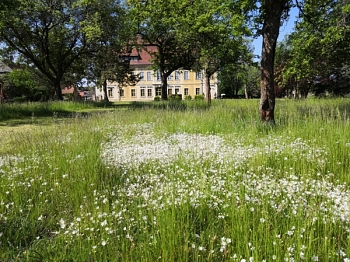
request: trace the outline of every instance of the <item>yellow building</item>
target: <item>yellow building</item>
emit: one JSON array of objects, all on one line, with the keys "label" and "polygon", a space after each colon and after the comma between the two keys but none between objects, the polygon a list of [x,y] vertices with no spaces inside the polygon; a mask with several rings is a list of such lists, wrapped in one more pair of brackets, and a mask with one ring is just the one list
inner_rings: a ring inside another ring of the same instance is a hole
[{"label": "yellow building", "polygon": [[[133,50],[130,59],[130,64],[135,74],[139,74],[141,79],[136,85],[119,88],[117,82],[108,82],[107,89],[109,101],[142,101],[153,100],[157,96],[161,97],[161,81],[159,72],[154,72],[150,67],[152,64],[150,54],[144,50],[139,51]],[[181,94],[183,99],[187,96],[191,96],[192,100],[196,95],[205,95],[203,72],[197,72],[190,70],[179,70],[172,73],[168,78],[168,87],[167,89],[168,95],[173,94]],[[211,80],[211,97],[216,98],[218,93],[216,73]],[[101,88],[96,88],[96,99],[101,100],[105,97]],[[156,47],[148,47],[149,51],[156,51]]]}]

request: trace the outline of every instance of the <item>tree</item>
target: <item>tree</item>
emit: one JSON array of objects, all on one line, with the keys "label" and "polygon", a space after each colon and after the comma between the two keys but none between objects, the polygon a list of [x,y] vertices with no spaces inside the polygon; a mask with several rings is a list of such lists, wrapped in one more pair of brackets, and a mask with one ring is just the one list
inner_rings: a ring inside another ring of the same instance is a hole
[{"label": "tree", "polygon": [[[126,85],[132,85],[139,81],[139,77],[133,74],[133,71],[130,67],[130,54],[133,44],[133,38],[134,24],[128,19],[129,15],[124,7],[120,6],[117,1],[111,0],[106,0],[104,1],[96,1],[91,7],[94,11],[94,21],[98,21],[91,27],[95,30],[86,33],[89,38],[97,42],[95,50],[87,60],[86,63],[88,65],[87,70],[88,79],[98,85],[101,85],[104,93],[104,101],[109,102],[107,91],[107,81],[114,81],[118,83],[119,92],[122,87]],[[111,17],[107,21],[105,17]],[[93,32],[98,29],[97,33]],[[111,16],[113,13],[116,15]]]},{"label": "tree", "polygon": [[[138,42],[139,46],[149,53],[152,58],[153,66],[154,71],[158,71],[161,79],[161,96],[162,100],[167,100],[167,78],[175,71],[179,69],[190,69],[196,60],[196,51],[191,41],[183,41],[184,37],[183,35],[184,31],[179,30],[181,22],[180,16],[188,16],[191,9],[191,1],[183,0],[159,0],[149,1],[129,0],[132,16],[138,25],[137,33],[139,37]],[[151,46],[157,49],[149,48]]]},{"label": "tree", "polygon": [[5,90],[5,93],[8,97],[15,98],[21,97],[20,98],[26,101],[38,101],[42,99],[47,95],[47,88],[40,83],[33,72],[30,68],[21,68],[13,70],[10,74],[7,75],[7,80],[4,86]]},{"label": "tree", "polygon": [[249,34],[248,30],[244,22],[244,13],[239,4],[235,2],[222,0],[220,1],[197,0],[192,2],[192,14],[190,17],[186,16],[181,17],[182,30],[185,36],[190,36],[182,40],[195,43],[198,58],[197,65],[197,69],[203,69],[204,75],[204,85],[206,92],[205,96],[208,104],[211,100],[210,78],[223,67],[232,64],[242,64],[250,59],[247,44],[248,43],[243,37]]},{"label": "tree", "polygon": [[223,67],[218,73],[218,80],[219,84],[218,85],[220,93],[220,94],[225,95],[222,97],[228,98],[232,98],[237,97],[238,93],[240,92],[244,92],[244,82],[245,76],[243,66],[238,66],[234,64],[233,64]]},{"label": "tree", "polygon": [[[33,64],[46,79],[52,84],[56,98],[63,99],[61,89],[62,83],[66,75],[72,71],[84,66],[82,62],[85,57],[95,51],[98,46],[99,41],[95,41],[102,34],[101,23],[118,18],[118,14],[113,10],[107,9],[110,13],[104,12],[105,16],[103,20],[98,20],[101,9],[96,12],[95,5],[95,1],[65,0],[59,1],[17,0],[16,8],[6,10],[6,14],[2,18],[3,26],[0,31],[1,40],[7,45],[10,46],[26,58],[29,64]],[[109,0],[102,0],[100,6],[102,7],[104,3],[108,4]],[[95,33],[95,38],[88,37]]]},{"label": "tree", "polygon": [[227,66],[226,66],[219,71],[219,85],[220,93],[225,94],[225,97],[238,97],[239,94],[244,95],[245,99],[252,98],[256,98],[260,96],[260,91],[259,80],[260,76],[258,67],[254,64],[250,64],[238,65],[232,64]]},{"label": "tree", "polygon": [[259,109],[260,115],[261,122],[275,122],[274,115],[275,106],[274,77],[274,63],[277,40],[282,19],[287,15],[291,5],[290,0],[265,0],[260,2],[260,14],[259,18],[261,19],[263,25],[261,31],[263,38],[261,60],[260,64],[261,66],[261,96]]},{"label": "tree", "polygon": [[120,94],[122,87],[136,84],[139,80],[139,76],[134,74],[130,66],[129,54],[122,56],[120,54],[116,54],[113,50],[106,48],[106,52],[102,52],[102,49],[95,57],[90,66],[90,79],[95,79],[93,80],[97,85],[101,85],[103,90],[105,102],[109,102],[107,90],[107,81],[117,82]]},{"label": "tree", "polygon": [[295,94],[299,93],[303,96],[306,96],[309,90],[313,90],[316,95],[326,91],[336,94],[348,92],[341,83],[345,78],[346,70],[350,56],[348,44],[350,40],[349,28],[348,23],[350,10],[348,1],[338,1],[331,0],[327,1],[305,1],[303,6],[299,5],[302,11],[300,17],[299,22],[296,27],[296,31],[290,36],[290,55],[289,60],[282,73],[285,80],[294,78],[295,88]]}]

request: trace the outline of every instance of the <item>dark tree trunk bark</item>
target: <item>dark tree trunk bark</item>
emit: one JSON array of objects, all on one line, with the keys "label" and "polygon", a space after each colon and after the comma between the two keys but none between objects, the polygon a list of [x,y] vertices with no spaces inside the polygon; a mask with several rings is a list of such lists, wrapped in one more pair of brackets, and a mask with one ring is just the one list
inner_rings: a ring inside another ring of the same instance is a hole
[{"label": "dark tree trunk bark", "polygon": [[166,100],[168,99],[167,92],[167,86],[168,88],[167,80],[168,74],[165,73],[161,71],[160,73],[161,75],[161,98],[162,100]]},{"label": "dark tree trunk bark", "polygon": [[74,88],[73,97],[73,101],[76,102],[80,100],[79,92],[76,85],[74,85],[73,88]]},{"label": "dark tree trunk bark", "polygon": [[63,100],[62,89],[61,90],[61,85],[60,81],[58,81],[54,83],[55,95],[58,100]]},{"label": "dark tree trunk bark", "polygon": [[261,62],[261,97],[259,110],[260,114],[260,118],[262,122],[275,122],[274,115],[275,104],[274,83],[274,63],[276,44],[279,33],[279,30],[281,22],[281,17],[282,13],[287,7],[288,0],[266,0],[263,7],[264,9],[264,23],[262,31],[263,35],[262,51]]},{"label": "dark tree trunk bark", "polygon": [[211,97],[210,82],[210,78],[211,76],[207,74],[205,74],[205,78],[204,81],[205,79],[204,85],[206,92],[206,101],[209,106],[211,103]]},{"label": "dark tree trunk bark", "polygon": [[102,87],[103,87],[104,99],[105,102],[109,102],[108,94],[107,89],[107,82],[106,78],[103,82]]},{"label": "dark tree trunk bark", "polygon": [[0,81],[0,103],[3,103],[4,101],[4,94],[3,85]]}]

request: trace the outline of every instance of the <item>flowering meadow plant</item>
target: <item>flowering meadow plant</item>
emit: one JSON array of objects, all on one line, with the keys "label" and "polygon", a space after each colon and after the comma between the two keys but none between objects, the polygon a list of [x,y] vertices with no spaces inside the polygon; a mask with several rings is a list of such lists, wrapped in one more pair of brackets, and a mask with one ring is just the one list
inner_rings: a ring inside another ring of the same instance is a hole
[{"label": "flowering meadow plant", "polygon": [[[0,156],[0,174],[2,181],[0,197],[0,260],[49,261],[248,261],[348,261],[350,257],[350,228],[349,149],[345,143],[350,140],[348,132],[350,115],[339,111],[348,101],[333,100],[333,110],[325,100],[314,105],[312,100],[301,104],[291,101],[281,101],[288,110],[279,112],[279,117],[289,119],[288,123],[278,122],[275,127],[261,125],[253,120],[255,101],[213,101],[213,107],[204,111],[173,111],[149,109],[114,111],[83,119],[79,118],[37,129],[29,134],[13,133],[11,139],[18,141],[11,154],[5,153]],[[325,125],[324,113],[317,118],[316,107],[328,108],[333,116]],[[291,115],[297,116],[302,124],[295,119]]]}]

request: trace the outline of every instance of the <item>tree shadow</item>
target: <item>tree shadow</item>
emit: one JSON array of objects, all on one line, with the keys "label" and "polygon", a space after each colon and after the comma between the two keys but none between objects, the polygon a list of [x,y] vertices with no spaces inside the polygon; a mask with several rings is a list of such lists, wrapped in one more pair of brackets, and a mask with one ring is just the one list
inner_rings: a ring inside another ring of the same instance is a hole
[{"label": "tree shadow", "polygon": [[164,110],[178,111],[199,110],[206,110],[210,108],[210,104],[209,106],[205,101],[183,101],[172,100],[168,101],[164,101],[144,102],[131,102],[129,108],[135,110],[147,109]]}]

